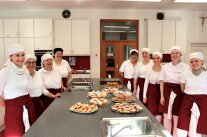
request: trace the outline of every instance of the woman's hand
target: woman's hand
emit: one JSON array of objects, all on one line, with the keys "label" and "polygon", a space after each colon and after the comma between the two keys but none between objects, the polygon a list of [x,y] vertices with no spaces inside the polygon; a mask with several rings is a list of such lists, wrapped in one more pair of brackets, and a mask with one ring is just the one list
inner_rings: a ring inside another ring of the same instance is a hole
[{"label": "woman's hand", "polygon": [[57,93],[56,95],[55,93],[55,98],[61,97],[61,93]]},{"label": "woman's hand", "polygon": [[63,86],[61,89],[62,91],[66,91],[67,89],[67,88]]},{"label": "woman's hand", "polygon": [[143,103],[147,103],[147,98],[143,98]]},{"label": "woman's hand", "polygon": [[164,97],[162,97],[160,98],[160,102],[163,106],[165,103]]}]

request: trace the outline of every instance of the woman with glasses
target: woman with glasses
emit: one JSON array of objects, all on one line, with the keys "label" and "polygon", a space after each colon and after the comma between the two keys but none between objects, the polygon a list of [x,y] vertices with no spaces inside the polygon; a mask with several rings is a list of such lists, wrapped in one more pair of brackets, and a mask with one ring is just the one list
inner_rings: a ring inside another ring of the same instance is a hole
[{"label": "woman with glasses", "polygon": [[53,65],[54,69],[57,69],[60,73],[61,74],[64,88],[65,91],[66,89],[67,88],[68,88],[69,83],[72,77],[71,70],[71,68],[69,64],[66,60],[62,59],[63,53],[63,49],[61,48],[56,48],[53,50],[54,56]]},{"label": "woman with glasses", "polygon": [[55,98],[54,99],[62,95],[60,93],[56,93],[55,95],[51,93],[46,89],[45,89],[42,78],[40,74],[40,73],[35,70],[36,66],[36,56],[34,55],[26,55],[25,58],[25,64],[26,68],[29,72],[30,76],[29,79],[28,90],[31,97],[34,105],[37,118],[41,115],[44,110],[43,104],[41,98],[40,98],[42,94],[51,98]]},{"label": "woman with glasses", "polygon": [[[42,67],[39,71],[40,74],[42,78],[43,82],[44,85],[47,90],[51,93],[55,95],[58,93],[62,93],[61,92],[63,88],[62,77],[59,71],[53,68],[53,56],[51,54],[47,53],[45,53],[41,58],[41,63]],[[54,100],[54,99],[44,95],[42,95],[42,99],[44,106],[45,110]]]},{"label": "woman with glasses", "polygon": [[155,52],[152,54],[153,64],[154,64],[148,71],[145,78],[144,88],[143,97],[143,102],[146,103],[146,106],[151,113],[156,117],[159,122],[161,122],[162,117],[162,113],[158,112],[158,107],[160,103],[160,81],[159,81],[162,68],[161,62],[162,58],[162,54],[159,52]]},{"label": "woman with glasses", "polygon": [[24,67],[25,54],[24,47],[20,44],[14,44],[9,47],[8,51],[9,59],[7,63],[7,66],[0,71],[0,104],[1,106],[5,106],[5,118],[4,116],[5,124],[5,136],[8,137],[22,137],[25,132],[26,132],[36,119],[34,108],[33,104],[28,92],[27,88],[29,80],[28,81],[28,76],[29,76]]},{"label": "woman with glasses", "polygon": [[200,52],[193,52],[195,53],[191,53],[189,58],[190,64],[191,69],[187,69],[187,70],[183,72],[180,80],[181,84],[181,88],[184,92],[184,96],[180,111],[180,113],[178,121],[178,137],[201,137],[203,133],[204,134],[207,134],[207,124],[206,120],[207,116],[207,73],[205,69],[204,61],[204,57],[202,53]]},{"label": "woman with glasses", "polygon": [[123,77],[124,78],[123,83],[123,85],[127,86],[128,82],[132,83],[131,84],[131,89],[133,92],[133,86],[134,70],[137,63],[138,57],[138,50],[134,49],[133,49],[131,50],[130,51],[130,59],[123,62],[119,70],[121,77]]},{"label": "woman with glasses", "polygon": [[179,113],[183,98],[183,93],[180,87],[180,81],[181,75],[184,70],[188,68],[188,65],[182,62],[181,59],[182,54],[181,49],[179,46],[173,46],[171,49],[171,62],[164,65],[161,74],[160,81],[160,85],[161,97],[160,102],[163,106],[164,104],[164,118],[163,123],[165,128],[171,133],[172,128],[173,126],[173,136],[176,137],[177,129],[177,125],[179,114]]},{"label": "woman with glasses", "polygon": [[142,58],[143,60],[138,63],[135,69],[134,82],[134,93],[141,102],[143,103],[143,90],[146,74],[148,70],[152,67],[153,63],[153,62],[150,58],[150,54],[151,52],[149,48],[143,48],[142,51]]}]

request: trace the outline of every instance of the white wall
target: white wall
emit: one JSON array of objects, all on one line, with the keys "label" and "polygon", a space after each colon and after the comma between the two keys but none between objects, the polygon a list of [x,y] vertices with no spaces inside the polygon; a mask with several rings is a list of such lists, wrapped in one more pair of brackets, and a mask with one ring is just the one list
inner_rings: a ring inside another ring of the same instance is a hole
[{"label": "white wall", "polygon": [[[91,10],[83,9],[71,9],[71,19],[90,19],[90,35],[91,69],[91,77],[99,77],[100,75],[100,23],[100,19],[137,19],[140,21],[139,26],[140,24],[139,43],[140,49],[146,45],[145,33],[144,26],[144,19],[156,19],[156,12],[160,11],[165,12],[165,20],[170,19],[185,20],[187,23],[187,35],[188,33],[187,39],[189,44],[192,41],[207,41],[207,18],[203,28],[203,33],[201,27],[201,20],[199,17],[203,15],[207,17],[207,11],[189,11],[167,10],[146,10],[124,9],[114,9],[116,10],[108,9],[107,10],[101,9],[89,9]],[[0,10],[0,18],[45,18],[62,19],[62,14],[63,9],[55,10],[30,10],[24,9],[26,10]]]}]

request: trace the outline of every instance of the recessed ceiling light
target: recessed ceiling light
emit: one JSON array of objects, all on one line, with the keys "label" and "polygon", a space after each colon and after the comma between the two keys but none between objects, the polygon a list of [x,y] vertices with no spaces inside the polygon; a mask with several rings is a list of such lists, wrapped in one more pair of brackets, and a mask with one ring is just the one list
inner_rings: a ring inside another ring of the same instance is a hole
[{"label": "recessed ceiling light", "polygon": [[174,0],[174,2],[187,3],[207,3],[207,0]]},{"label": "recessed ceiling light", "polygon": [[125,1],[129,2],[129,1],[142,2],[161,2],[163,0],[108,0],[111,1]]}]

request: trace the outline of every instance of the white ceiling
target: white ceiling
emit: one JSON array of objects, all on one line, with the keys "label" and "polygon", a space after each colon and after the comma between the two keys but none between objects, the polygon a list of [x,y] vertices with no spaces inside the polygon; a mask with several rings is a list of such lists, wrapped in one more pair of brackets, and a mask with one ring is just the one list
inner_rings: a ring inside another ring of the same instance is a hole
[{"label": "white ceiling", "polygon": [[42,1],[38,0],[33,0],[19,1],[19,2],[4,0],[0,0],[0,9],[153,9],[164,10],[168,9],[179,10],[207,10],[207,3],[199,3],[201,4],[195,3],[188,4],[180,3],[174,3],[173,0],[163,0],[160,2],[144,2],[128,1],[119,0],[121,1],[101,0],[46,0]]}]

